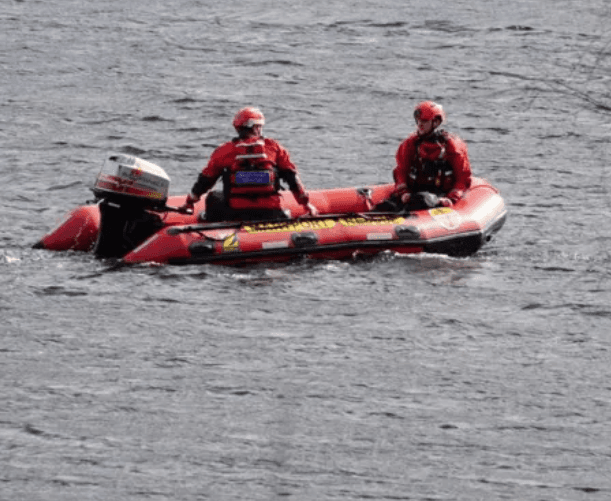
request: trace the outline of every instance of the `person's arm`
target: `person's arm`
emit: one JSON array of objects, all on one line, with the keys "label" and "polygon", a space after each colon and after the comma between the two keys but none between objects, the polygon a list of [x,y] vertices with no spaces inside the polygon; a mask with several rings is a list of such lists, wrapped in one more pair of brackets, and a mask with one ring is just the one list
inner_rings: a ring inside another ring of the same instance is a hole
[{"label": "person's arm", "polygon": [[192,212],[196,202],[200,200],[201,196],[212,188],[222,173],[225,167],[226,161],[229,151],[228,142],[226,144],[218,148],[213,152],[207,165],[199,174],[197,179],[192,188],[190,193],[186,197],[185,202],[178,210],[185,213]]},{"label": "person's arm", "polygon": [[407,203],[410,197],[407,180],[408,172],[408,161],[411,155],[410,142],[409,140],[405,140],[401,144],[398,149],[395,156],[396,162],[396,166],[393,171],[393,177],[395,184],[394,195],[403,203]]},{"label": "person's arm", "polygon": [[278,169],[278,174],[288,185],[298,203],[306,207],[309,213],[314,216],[318,215],[318,210],[310,202],[309,196],[303,184],[300,179],[296,166],[290,161],[290,156],[287,150],[277,143],[276,144],[277,148],[276,161],[276,165]]},{"label": "person's arm", "polygon": [[213,187],[216,182],[215,178],[204,175],[202,171],[198,176],[197,180],[193,186],[191,190],[191,196],[199,200],[201,196]]},{"label": "person's arm", "polygon": [[466,190],[470,187],[472,174],[468,154],[467,145],[460,139],[454,136],[448,143],[448,160],[453,169],[455,180],[453,187],[446,196],[453,204],[460,200]]}]

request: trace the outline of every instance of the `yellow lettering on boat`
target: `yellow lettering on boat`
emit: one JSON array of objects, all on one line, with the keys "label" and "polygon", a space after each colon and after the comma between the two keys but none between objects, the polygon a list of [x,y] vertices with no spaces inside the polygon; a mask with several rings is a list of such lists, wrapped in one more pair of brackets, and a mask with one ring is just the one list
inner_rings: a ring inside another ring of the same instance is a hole
[{"label": "yellow lettering on boat", "polygon": [[284,221],[265,223],[259,223],[251,225],[244,225],[242,229],[248,233],[266,233],[291,232],[325,229],[332,228],[337,223],[332,219],[322,219],[324,220],[298,221],[288,222]]},{"label": "yellow lettering on boat", "polygon": [[443,207],[439,208],[431,209],[428,211],[435,221],[436,221],[444,228],[448,230],[455,230],[461,225],[462,219],[459,213],[450,208]]},{"label": "yellow lettering on boat", "polygon": [[446,207],[439,207],[441,208],[437,208],[429,210],[429,212],[433,217],[448,214],[454,212],[454,210],[450,208]]},{"label": "yellow lettering on boat", "polygon": [[231,252],[238,251],[239,249],[239,242],[235,233],[234,233],[230,235],[223,241],[223,251],[226,252]]},{"label": "yellow lettering on boat", "polygon": [[401,224],[405,222],[405,218],[398,216],[391,216],[369,217],[355,216],[353,217],[343,218],[339,219],[340,224],[347,227],[358,226],[371,226],[380,225],[397,224]]}]

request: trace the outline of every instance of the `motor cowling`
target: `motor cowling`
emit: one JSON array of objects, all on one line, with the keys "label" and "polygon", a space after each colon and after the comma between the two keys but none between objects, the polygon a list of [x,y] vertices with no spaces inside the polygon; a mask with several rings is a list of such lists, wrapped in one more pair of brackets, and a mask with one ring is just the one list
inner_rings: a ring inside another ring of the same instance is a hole
[{"label": "motor cowling", "polygon": [[152,163],[130,155],[119,154],[108,157],[92,188],[94,194],[99,203],[100,215],[100,230],[93,250],[97,257],[108,258],[120,258],[132,250],[162,227],[163,223],[157,212],[164,211],[168,196],[170,179],[163,169]]},{"label": "motor cowling", "polygon": [[102,170],[98,176],[92,189],[96,197],[118,203],[126,203],[143,207],[164,207],[167,200],[169,189],[170,179],[162,168],[152,163],[130,155],[119,154],[108,157]]}]

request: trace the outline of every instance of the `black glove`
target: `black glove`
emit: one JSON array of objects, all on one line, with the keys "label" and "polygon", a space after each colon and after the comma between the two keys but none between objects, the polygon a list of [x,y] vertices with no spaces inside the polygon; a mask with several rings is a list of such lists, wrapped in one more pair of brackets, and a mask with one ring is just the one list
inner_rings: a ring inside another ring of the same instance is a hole
[{"label": "black glove", "polygon": [[186,200],[182,206],[178,208],[178,212],[185,214],[193,214],[194,209],[194,205],[198,200],[190,194],[186,197]]}]

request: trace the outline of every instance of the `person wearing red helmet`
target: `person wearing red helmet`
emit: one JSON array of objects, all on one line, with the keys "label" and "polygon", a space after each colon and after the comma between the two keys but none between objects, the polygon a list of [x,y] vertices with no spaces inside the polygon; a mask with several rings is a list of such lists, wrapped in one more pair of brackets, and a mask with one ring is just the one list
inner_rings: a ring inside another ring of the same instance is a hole
[{"label": "person wearing red helmet", "polygon": [[217,180],[222,177],[223,183],[223,192],[211,192],[206,201],[206,219],[210,221],[233,219],[241,220],[282,219],[288,218],[281,206],[281,198],[279,194],[281,180],[286,182],[298,202],[305,207],[311,215],[318,215],[317,209],[309,202],[309,197],[299,177],[296,166],[291,162],[288,151],[276,141],[262,136],[262,130],[265,120],[263,113],[257,108],[247,107],[238,111],[233,120],[233,125],[237,132],[237,137],[215,149],[206,166],[199,175],[180,211],[185,212],[192,211],[195,203],[214,186]]},{"label": "person wearing red helmet", "polygon": [[445,121],[446,116],[442,106],[432,101],[425,101],[418,104],[413,111],[417,129],[401,143],[396,153],[396,166],[393,172],[395,187],[393,199],[408,208],[417,208],[442,206],[449,207],[456,203],[471,184],[471,169],[466,144],[455,135],[438,128]]}]

